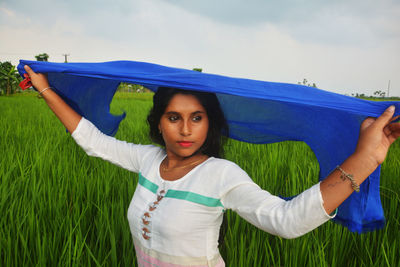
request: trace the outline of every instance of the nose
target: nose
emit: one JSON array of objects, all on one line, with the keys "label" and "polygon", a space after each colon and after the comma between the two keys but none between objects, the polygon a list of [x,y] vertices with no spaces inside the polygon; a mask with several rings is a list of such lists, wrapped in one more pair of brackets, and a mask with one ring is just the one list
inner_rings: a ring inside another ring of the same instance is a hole
[{"label": "nose", "polygon": [[181,135],[183,136],[187,136],[191,135],[192,131],[190,121],[184,121],[183,123],[182,121],[181,131]]}]

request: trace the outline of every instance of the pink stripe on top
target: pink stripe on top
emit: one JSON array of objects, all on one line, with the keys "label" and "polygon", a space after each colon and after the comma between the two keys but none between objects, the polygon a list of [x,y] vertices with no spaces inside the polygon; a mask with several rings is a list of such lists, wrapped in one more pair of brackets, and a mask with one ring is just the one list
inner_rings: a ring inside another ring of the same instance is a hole
[{"label": "pink stripe on top", "polygon": [[[137,246],[135,246],[136,254],[138,265],[140,267],[189,267],[187,266],[196,267],[209,267],[209,265],[208,264],[204,265],[182,265],[164,262],[163,262],[156,258],[150,256],[145,253]],[[225,264],[222,258],[220,258],[219,262],[214,266],[212,267],[225,267]]]}]

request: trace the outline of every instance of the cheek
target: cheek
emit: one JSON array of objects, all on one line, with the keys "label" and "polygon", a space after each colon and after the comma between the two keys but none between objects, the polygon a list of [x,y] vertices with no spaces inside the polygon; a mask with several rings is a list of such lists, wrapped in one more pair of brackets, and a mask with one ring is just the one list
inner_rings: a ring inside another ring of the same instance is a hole
[{"label": "cheek", "polygon": [[161,134],[164,140],[165,141],[166,141],[172,138],[176,138],[176,136],[177,130],[175,124],[161,124],[160,126]]}]

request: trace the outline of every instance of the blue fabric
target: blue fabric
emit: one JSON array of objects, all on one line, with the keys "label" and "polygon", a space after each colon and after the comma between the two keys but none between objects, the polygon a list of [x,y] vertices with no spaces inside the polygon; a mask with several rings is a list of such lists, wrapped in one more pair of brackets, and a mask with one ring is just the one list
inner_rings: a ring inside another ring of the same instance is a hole
[{"label": "blue fabric", "polygon": [[[48,73],[50,85],[55,88],[58,94],[79,113],[94,123],[100,130],[109,135],[115,134],[121,121],[125,115],[114,116],[109,113],[109,105],[120,82],[127,82],[142,85],[155,91],[161,86],[192,90],[212,92],[217,95],[229,124],[231,138],[247,142],[260,144],[291,140],[303,141],[309,145],[317,157],[320,167],[320,180],[327,176],[335,167],[343,162],[355,149],[361,122],[368,116],[377,117],[391,104],[395,104],[397,116],[400,110],[400,102],[379,102],[367,101],[300,85],[269,82],[228,77],[140,62],[120,61],[101,63],[55,63],[21,60],[18,69],[21,76],[25,72],[23,67],[26,63],[36,72]],[[380,167],[361,185],[361,192],[352,194],[339,208],[335,220],[353,231],[362,232],[381,228],[384,224],[384,217],[379,194],[379,185]]]}]

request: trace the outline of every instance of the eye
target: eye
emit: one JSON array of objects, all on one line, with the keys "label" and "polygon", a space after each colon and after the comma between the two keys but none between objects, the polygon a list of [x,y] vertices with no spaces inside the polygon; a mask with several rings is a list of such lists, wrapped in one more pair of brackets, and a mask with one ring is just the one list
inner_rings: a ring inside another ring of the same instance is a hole
[{"label": "eye", "polygon": [[199,121],[203,120],[202,119],[202,116],[201,115],[197,115],[193,117],[192,120],[196,122]]},{"label": "eye", "polygon": [[172,115],[168,117],[168,120],[172,122],[174,122],[178,120],[179,118],[180,117],[176,115]]}]

